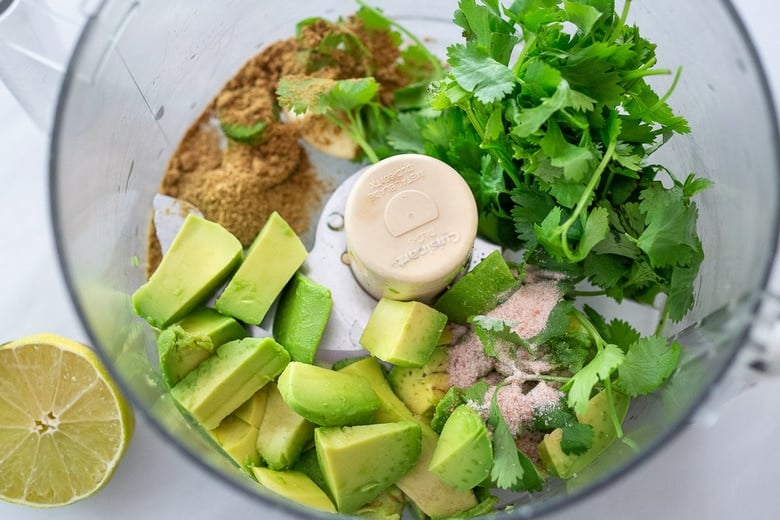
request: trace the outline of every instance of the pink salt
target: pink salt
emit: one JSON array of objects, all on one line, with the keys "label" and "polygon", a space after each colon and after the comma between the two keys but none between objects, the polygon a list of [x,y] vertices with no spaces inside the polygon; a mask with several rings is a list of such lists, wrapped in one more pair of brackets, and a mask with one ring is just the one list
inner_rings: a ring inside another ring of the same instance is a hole
[{"label": "pink salt", "polygon": [[449,349],[448,356],[448,370],[451,385],[458,388],[463,388],[473,384],[493,370],[494,366],[494,361],[484,353],[483,347],[475,332],[469,331],[462,337],[460,341]]},{"label": "pink salt", "polygon": [[544,281],[521,285],[507,300],[488,313],[489,316],[517,323],[511,330],[524,339],[529,339],[543,331],[552,310],[560,300],[561,296],[556,283],[552,281]]},{"label": "pink salt", "polygon": [[[503,418],[512,434],[516,435],[521,431],[523,424],[529,423],[533,418],[535,410],[542,410],[552,407],[560,400],[562,393],[544,382],[538,382],[528,393],[524,393],[521,385],[512,383],[501,387],[498,392],[497,403]],[[477,410],[487,418],[495,389],[495,387],[491,387],[486,393],[484,406]]]}]

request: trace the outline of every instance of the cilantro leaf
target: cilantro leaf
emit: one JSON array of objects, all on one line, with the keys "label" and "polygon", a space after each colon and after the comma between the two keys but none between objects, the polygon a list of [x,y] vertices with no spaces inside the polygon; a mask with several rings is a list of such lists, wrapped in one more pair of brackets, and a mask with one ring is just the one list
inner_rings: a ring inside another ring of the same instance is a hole
[{"label": "cilantro leaf", "polygon": [[486,49],[470,41],[467,45],[458,44],[450,46],[447,51],[448,60],[452,68],[452,75],[460,86],[467,91],[472,93],[476,99],[485,104],[501,100],[514,89],[516,82],[515,76],[511,69],[491,57]]},{"label": "cilantro leaf", "polygon": [[680,354],[680,344],[675,340],[670,346],[664,338],[656,336],[651,336],[636,341],[629,346],[624,359],[618,370],[617,387],[622,391],[632,397],[649,393],[656,389],[669,377],[676,367]]},{"label": "cilantro leaf", "polygon": [[227,138],[237,142],[248,144],[256,144],[262,137],[262,135],[267,127],[268,123],[262,120],[250,126],[245,126],[227,122],[220,122],[220,128]]},{"label": "cilantro leaf", "polygon": [[509,321],[484,315],[471,316],[468,321],[474,325],[474,330],[483,345],[484,351],[487,356],[493,357],[497,356],[497,346],[502,342],[506,342],[518,345],[527,345],[527,343],[514,332],[512,330],[516,323]]},{"label": "cilantro leaf", "polygon": [[499,489],[513,489],[522,479],[525,471],[522,465],[514,438],[502,416],[497,403],[498,388],[496,388],[491,401],[488,423],[493,429],[493,464],[490,471],[490,476]]},{"label": "cilantro leaf", "polygon": [[592,445],[594,432],[590,425],[578,422],[577,418],[571,409],[567,407],[564,399],[554,406],[535,411],[532,426],[535,430],[544,431],[551,431],[559,427],[562,431],[561,448],[565,454],[578,455],[587,451]]},{"label": "cilantro leaf", "polygon": [[660,187],[650,187],[642,191],[640,208],[645,215],[645,219],[647,226],[637,240],[637,246],[647,254],[650,262],[655,267],[662,267],[678,265],[685,266],[690,264],[699,245],[696,224],[698,213],[695,205],[685,203],[681,188],[664,189]]},{"label": "cilantro leaf", "polygon": [[600,381],[606,380],[623,363],[625,356],[622,350],[615,345],[607,344],[599,350],[592,360],[573,376],[568,382],[563,385],[562,390],[568,391],[568,405],[578,414],[584,414],[594,386]]}]

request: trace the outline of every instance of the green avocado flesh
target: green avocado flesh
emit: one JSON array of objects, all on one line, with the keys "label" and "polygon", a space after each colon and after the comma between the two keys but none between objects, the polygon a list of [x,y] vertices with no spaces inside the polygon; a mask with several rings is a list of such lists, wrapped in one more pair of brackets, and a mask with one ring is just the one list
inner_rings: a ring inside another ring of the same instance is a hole
[{"label": "green avocado flesh", "polygon": [[318,346],[326,326],[332,307],[332,302],[330,290],[297,272],[284,290],[279,300],[273,324],[273,334],[275,339],[287,349],[291,356],[292,360],[307,363],[313,363]]},{"label": "green avocado flesh", "polygon": [[421,429],[418,423],[406,421],[401,422],[340,427],[320,427],[315,430],[315,449],[327,486],[339,512],[349,515],[376,498],[407,472],[416,464],[421,448]]},{"label": "green avocado flesh", "polygon": [[164,380],[169,387],[173,386],[203,361],[212,355],[215,348],[229,341],[242,338],[247,335],[243,326],[231,317],[222,315],[213,309],[204,307],[199,309],[162,331],[158,337],[158,350],[161,372]]},{"label": "green avocado flesh", "polygon": [[448,352],[447,347],[436,347],[431,354],[427,362],[422,367],[404,367],[394,366],[388,374],[387,378],[394,392],[414,414],[425,416],[431,416],[436,405],[442,398],[449,388],[449,376],[447,372]]},{"label": "green avocado flesh", "polygon": [[379,398],[380,404],[375,416],[375,422],[415,421],[421,426],[422,439],[420,456],[414,467],[396,483],[411,501],[425,514],[432,517],[446,517],[455,515],[475,507],[478,503],[472,490],[464,491],[456,490],[433,473],[428,467],[439,438],[426,422],[413,414],[392,391],[377,360],[370,356],[341,368],[341,372],[359,375],[367,380]]},{"label": "green avocado flesh", "polygon": [[268,383],[268,396],[266,408],[257,439],[257,450],[269,468],[279,470],[289,468],[295,463],[304,447],[313,438],[314,430],[314,425],[299,415],[286,404],[274,383]]},{"label": "green avocado flesh", "polygon": [[293,361],[288,364],[278,379],[278,388],[287,405],[300,415],[317,425],[326,426],[335,426],[364,424],[372,422],[375,413],[379,405],[379,401],[370,384],[362,377],[342,372],[338,372],[313,365]]},{"label": "green avocado flesh", "polygon": [[268,385],[265,385],[259,390],[243,404],[233,412],[235,416],[258,429],[265,413],[268,397]]},{"label": "green avocado flesh", "polygon": [[177,234],[169,249],[148,281],[136,290],[132,297],[132,302],[135,312],[155,328],[162,329],[184,317],[210,297],[235,269],[241,261],[243,250],[240,241],[228,231],[218,224],[190,214]]},{"label": "green avocado flesh", "polygon": [[219,312],[236,318],[248,324],[258,325],[264,318],[274,301],[294,274],[303,263],[308,253],[300,239],[288,224],[278,213],[274,212],[260,231],[250,247],[243,261],[216,302],[215,306]]},{"label": "green avocado flesh", "polygon": [[276,471],[261,467],[254,467],[252,470],[258,482],[265,488],[300,504],[306,505],[319,510],[331,513],[336,513],[335,508],[325,492],[321,489],[308,477],[304,474],[296,471]]},{"label": "green avocado flesh", "polygon": [[452,321],[463,324],[468,322],[469,317],[484,314],[497,305],[501,296],[515,286],[517,282],[508,265],[499,251],[494,251],[477,264],[474,268],[459,279],[446,291],[439,298],[434,305],[436,309],[445,314]]},{"label": "green avocado flesh", "polygon": [[211,432],[217,442],[240,466],[245,467],[254,466],[260,462],[256,446],[258,431],[257,427],[247,423],[232,413],[222,421],[217,428]]},{"label": "green avocado flesh", "polygon": [[226,343],[216,349],[215,354],[204,361],[171,389],[171,394],[181,406],[185,409],[207,430],[215,429],[222,420],[244,403],[257,391],[280,374],[289,361],[289,355],[283,347],[270,338],[254,338],[250,337]]},{"label": "green avocado flesh", "polygon": [[[557,429],[546,435],[538,446],[539,455],[545,469],[553,475],[563,479],[570,478],[590,464],[610,446],[616,438],[616,432],[609,413],[609,406],[606,391],[601,391],[589,400],[587,410],[577,419],[580,423],[590,425],[593,429],[593,439],[591,448],[579,455],[567,455],[561,450],[562,429]],[[618,420],[622,423],[627,413],[631,398],[613,389],[612,394],[614,405]]]},{"label": "green avocado flesh", "polygon": [[481,483],[488,477],[493,461],[493,451],[491,439],[486,426],[480,415],[473,409],[467,405],[460,405],[452,413],[445,424],[431,459],[429,469],[447,483],[457,489],[466,490],[471,489]]},{"label": "green avocado flesh", "polygon": [[360,344],[373,355],[382,360],[402,367],[419,367],[425,363],[438,343],[441,334],[447,322],[447,316],[420,302],[414,301],[400,301],[382,298],[373,311],[360,338]]}]

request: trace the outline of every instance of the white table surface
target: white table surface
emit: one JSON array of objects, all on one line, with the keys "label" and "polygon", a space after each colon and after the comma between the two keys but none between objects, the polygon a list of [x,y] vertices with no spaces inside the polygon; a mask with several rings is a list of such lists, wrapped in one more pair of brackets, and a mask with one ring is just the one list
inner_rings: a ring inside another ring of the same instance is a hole
[{"label": "white table surface", "polygon": [[[728,519],[733,518],[780,519],[780,381],[767,381],[736,396],[718,408],[708,421],[694,424],[673,439],[658,454],[616,484],[551,517],[558,520],[592,518],[672,519],[685,518]],[[50,331],[84,341],[86,337],[73,310],[56,263],[49,217],[47,179],[47,138],[29,119],[0,83],[0,204],[0,342],[36,332]],[[79,520],[134,517],[155,519],[274,518],[256,503],[205,472],[164,441],[137,412],[137,425],[131,446],[110,483],[94,497],[68,507],[52,510],[36,510],[0,502],[0,520]],[[776,100],[780,98],[780,37],[777,33],[780,20],[780,2],[761,0],[735,0],[763,58]]]}]

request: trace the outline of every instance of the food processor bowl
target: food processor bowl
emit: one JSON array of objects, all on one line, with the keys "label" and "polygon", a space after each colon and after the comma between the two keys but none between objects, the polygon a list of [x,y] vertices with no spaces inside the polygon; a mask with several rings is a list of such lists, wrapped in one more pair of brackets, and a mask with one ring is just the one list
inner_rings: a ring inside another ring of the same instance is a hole
[{"label": "food processor bowl", "polygon": [[[358,4],[350,0],[280,2],[260,1],[189,2],[114,0],[102,2],[89,17],[66,73],[57,108],[51,142],[51,203],[57,250],[74,303],[92,342],[125,392],[171,445],[183,451],[208,472],[255,497],[259,505],[293,517],[315,517],[319,514],[264,491],[228,460],[207,435],[184,417],[168,394],[157,369],[157,353],[154,333],[133,311],[129,296],[145,281],[145,255],[152,203],[169,159],[182,135],[228,79],[254,54],[268,44],[293,35],[296,21],[312,16],[335,17],[356,11]],[[659,67],[682,68],[682,76],[668,103],[690,121],[691,134],[672,138],[653,157],[683,179],[690,171],[715,182],[699,196],[699,230],[706,257],[696,284],[696,304],[687,317],[667,330],[684,346],[678,370],[658,392],[633,401],[624,428],[628,442],[617,442],[589,468],[570,480],[551,483],[542,493],[507,496],[501,504],[515,507],[495,514],[504,518],[530,518],[572,503],[626,473],[670,439],[690,418],[748,342],[750,328],[766,289],[776,250],[780,185],[780,155],[774,108],[759,62],[740,21],[728,1],[692,2],[659,0],[634,3],[629,17],[657,47]],[[396,1],[372,2],[423,39],[442,57],[448,44],[460,40],[460,30],[450,22],[457,1]],[[318,164],[335,186],[360,167],[354,163],[332,160]],[[642,318],[653,314],[647,308],[627,303],[620,309]],[[672,75],[652,78],[659,92],[671,85]]]}]

